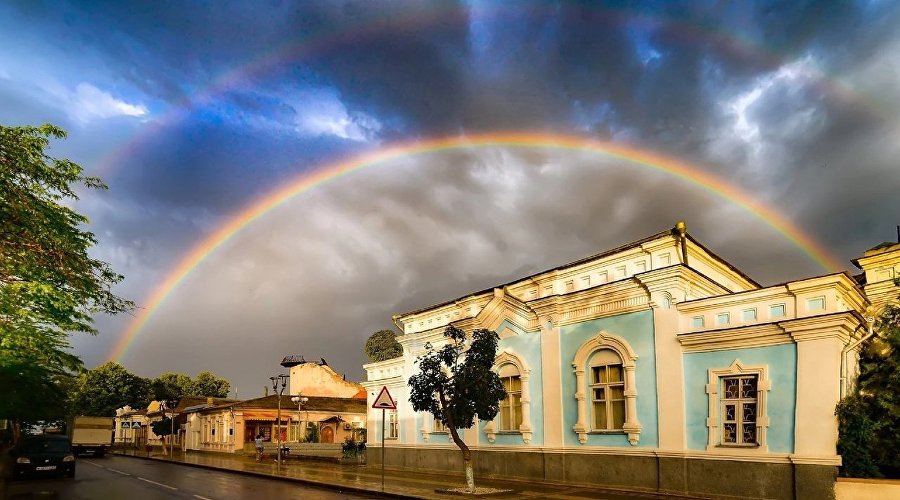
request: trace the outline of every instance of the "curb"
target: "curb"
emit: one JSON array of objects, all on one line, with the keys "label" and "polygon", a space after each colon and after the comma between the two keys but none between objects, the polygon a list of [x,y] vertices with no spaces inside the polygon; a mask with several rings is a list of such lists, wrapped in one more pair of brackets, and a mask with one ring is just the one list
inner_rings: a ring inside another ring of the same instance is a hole
[{"label": "curb", "polygon": [[307,479],[274,475],[265,473],[243,470],[239,470],[209,465],[169,460],[162,458],[156,458],[133,455],[110,453],[109,456],[117,456],[140,459],[142,460],[163,462],[203,469],[221,471],[253,477],[278,480],[297,483],[340,492],[364,494],[381,498],[391,498],[415,500],[421,500],[428,497],[415,496],[399,493],[385,492],[378,490],[371,490],[358,487],[332,484],[319,482]]}]

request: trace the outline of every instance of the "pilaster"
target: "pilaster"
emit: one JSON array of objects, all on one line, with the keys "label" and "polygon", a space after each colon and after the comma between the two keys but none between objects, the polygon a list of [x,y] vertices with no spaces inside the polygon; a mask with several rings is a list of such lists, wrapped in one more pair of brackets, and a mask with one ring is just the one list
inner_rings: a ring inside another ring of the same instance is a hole
[{"label": "pilaster", "polygon": [[561,380],[562,373],[561,366],[561,348],[560,327],[552,316],[540,317],[541,338],[541,368],[543,415],[544,447],[563,447],[563,424]]}]

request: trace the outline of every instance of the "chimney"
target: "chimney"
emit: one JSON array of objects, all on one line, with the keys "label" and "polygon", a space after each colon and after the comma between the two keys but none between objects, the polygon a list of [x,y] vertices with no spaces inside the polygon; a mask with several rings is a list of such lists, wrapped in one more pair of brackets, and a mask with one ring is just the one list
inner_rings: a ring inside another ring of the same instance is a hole
[{"label": "chimney", "polygon": [[212,406],[214,402],[214,398],[212,397],[207,397],[207,402],[205,403],[209,406]]},{"label": "chimney", "polygon": [[268,387],[266,386],[264,386],[264,396],[268,396]]}]

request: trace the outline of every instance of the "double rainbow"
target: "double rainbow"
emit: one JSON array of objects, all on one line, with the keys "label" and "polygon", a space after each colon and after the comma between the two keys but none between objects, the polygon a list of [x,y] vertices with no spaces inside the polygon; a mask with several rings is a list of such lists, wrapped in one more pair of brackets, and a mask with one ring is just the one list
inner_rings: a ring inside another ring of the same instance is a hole
[{"label": "double rainbow", "polygon": [[108,359],[115,362],[121,359],[160,306],[185,278],[218,248],[250,224],[291,198],[325,183],[362,169],[398,159],[433,152],[484,147],[545,148],[593,153],[619,159],[665,173],[723,198],[747,210],[789,240],[826,271],[834,271],[844,267],[829,252],[780,214],[718,177],[681,161],[647,150],[578,136],[523,132],[505,132],[459,137],[448,137],[398,144],[304,173],[283,187],[258,199],[236,214],[187,254],[155,289],[147,302],[147,306],[139,312],[110,352]]}]

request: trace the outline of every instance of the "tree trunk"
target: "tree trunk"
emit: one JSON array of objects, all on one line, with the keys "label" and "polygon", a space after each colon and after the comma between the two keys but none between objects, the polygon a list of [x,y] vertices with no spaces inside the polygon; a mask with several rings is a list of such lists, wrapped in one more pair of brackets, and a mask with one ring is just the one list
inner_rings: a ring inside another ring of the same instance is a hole
[{"label": "tree trunk", "polygon": [[442,410],[447,417],[447,427],[455,444],[459,447],[462,453],[465,466],[466,491],[470,493],[475,493],[474,474],[472,463],[472,455],[471,451],[464,441],[460,437],[451,414],[447,410],[447,402],[443,393],[439,391],[439,397],[441,404]]}]

